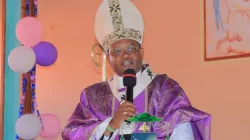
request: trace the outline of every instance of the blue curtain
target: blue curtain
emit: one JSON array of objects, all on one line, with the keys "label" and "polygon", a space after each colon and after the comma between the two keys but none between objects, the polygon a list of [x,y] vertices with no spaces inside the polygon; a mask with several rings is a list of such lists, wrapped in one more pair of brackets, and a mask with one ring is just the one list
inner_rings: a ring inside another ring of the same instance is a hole
[{"label": "blue curtain", "polygon": [[16,139],[15,128],[15,123],[18,117],[20,97],[20,74],[18,73],[13,72],[9,67],[8,62],[8,57],[10,52],[16,47],[20,45],[20,44],[16,37],[15,32],[15,27],[17,23],[21,18],[21,0],[6,0],[6,29],[5,36],[6,34],[5,49],[5,61],[4,86],[4,123],[3,140],[14,140]]}]

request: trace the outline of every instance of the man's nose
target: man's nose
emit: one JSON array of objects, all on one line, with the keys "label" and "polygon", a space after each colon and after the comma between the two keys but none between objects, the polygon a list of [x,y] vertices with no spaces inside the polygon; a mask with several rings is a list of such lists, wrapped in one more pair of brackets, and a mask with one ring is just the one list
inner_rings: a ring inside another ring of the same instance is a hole
[{"label": "man's nose", "polygon": [[122,55],[122,57],[127,57],[131,55],[130,53],[125,50],[123,50]]}]

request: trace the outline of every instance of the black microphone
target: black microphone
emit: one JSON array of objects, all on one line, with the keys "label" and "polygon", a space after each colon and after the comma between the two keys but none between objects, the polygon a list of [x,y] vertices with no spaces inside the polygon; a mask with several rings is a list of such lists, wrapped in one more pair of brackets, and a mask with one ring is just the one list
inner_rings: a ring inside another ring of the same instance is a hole
[{"label": "black microphone", "polygon": [[123,78],[123,85],[127,88],[126,93],[127,101],[128,101],[132,103],[133,103],[133,91],[134,87],[136,84],[136,72],[132,69],[128,69],[124,71]]},{"label": "black microphone", "polygon": [[[123,85],[127,88],[126,93],[126,100],[132,103],[133,103],[133,91],[134,87],[136,84],[136,72],[132,69],[128,69],[124,71],[123,78]],[[131,122],[127,120],[124,121],[128,123],[126,124],[130,124]]]}]

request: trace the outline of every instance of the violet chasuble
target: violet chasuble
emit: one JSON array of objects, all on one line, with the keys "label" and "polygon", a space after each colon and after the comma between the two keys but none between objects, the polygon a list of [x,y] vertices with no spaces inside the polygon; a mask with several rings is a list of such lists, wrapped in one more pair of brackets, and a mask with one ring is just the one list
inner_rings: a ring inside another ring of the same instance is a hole
[{"label": "violet chasuble", "polygon": [[[211,119],[210,115],[195,108],[191,105],[185,93],[178,83],[164,74],[160,75],[153,74],[148,64],[144,64],[142,70],[137,73],[137,84],[134,90],[134,103],[138,114],[146,112],[157,117],[162,118],[162,122],[152,123],[147,125],[150,132],[157,132],[157,140],[165,140],[167,136],[170,136],[170,140],[210,140]],[[84,89],[81,94],[80,102],[71,116],[67,125],[63,130],[62,134],[63,140],[99,140],[103,135],[111,119],[114,112],[123,101],[126,91],[122,83],[122,78],[115,75],[110,81],[98,83]],[[140,132],[141,130],[142,123],[135,123],[128,124],[124,122],[120,129],[114,132],[110,140],[119,140],[119,135],[130,134],[133,132]]]}]

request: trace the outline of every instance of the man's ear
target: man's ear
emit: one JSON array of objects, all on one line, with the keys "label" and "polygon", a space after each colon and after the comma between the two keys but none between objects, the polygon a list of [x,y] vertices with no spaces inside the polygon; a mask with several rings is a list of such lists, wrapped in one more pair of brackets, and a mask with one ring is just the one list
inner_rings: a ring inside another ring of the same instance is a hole
[{"label": "man's ear", "polygon": [[142,58],[144,55],[144,48],[141,48],[140,51]]}]

